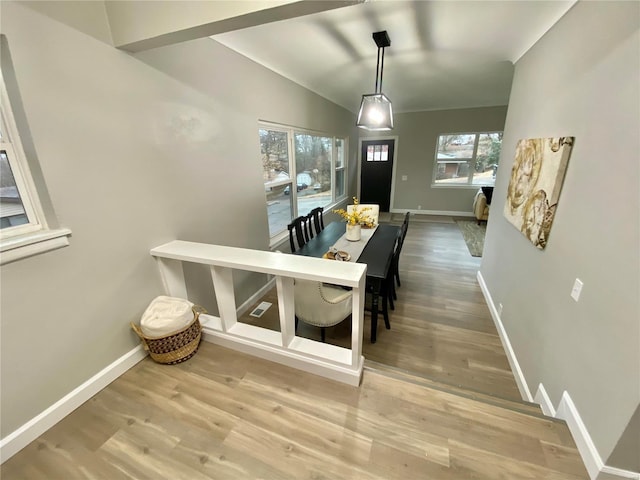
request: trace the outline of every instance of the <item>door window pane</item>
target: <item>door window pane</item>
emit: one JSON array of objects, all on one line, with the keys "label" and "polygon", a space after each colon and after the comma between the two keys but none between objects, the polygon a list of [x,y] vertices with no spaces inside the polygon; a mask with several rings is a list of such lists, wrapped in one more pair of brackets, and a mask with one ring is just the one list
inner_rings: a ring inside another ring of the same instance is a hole
[{"label": "door window pane", "polygon": [[389,161],[389,149],[388,145],[368,145],[367,148],[367,161],[371,162],[372,161]]}]

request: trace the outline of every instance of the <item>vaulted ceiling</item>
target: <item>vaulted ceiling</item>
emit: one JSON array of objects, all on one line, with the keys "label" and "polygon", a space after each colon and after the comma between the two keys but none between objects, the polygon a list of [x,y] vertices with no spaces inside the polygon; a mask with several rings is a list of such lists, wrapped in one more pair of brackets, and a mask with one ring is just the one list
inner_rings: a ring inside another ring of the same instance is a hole
[{"label": "vaulted ceiling", "polygon": [[359,108],[361,94],[374,92],[377,48],[372,38],[372,32],[387,30],[392,44],[385,51],[383,91],[392,101],[396,112],[448,109],[483,106],[507,105],[515,62],[562,17],[576,1],[473,1],[371,0],[363,3],[218,34],[211,38],[293,81],[354,112]]}]

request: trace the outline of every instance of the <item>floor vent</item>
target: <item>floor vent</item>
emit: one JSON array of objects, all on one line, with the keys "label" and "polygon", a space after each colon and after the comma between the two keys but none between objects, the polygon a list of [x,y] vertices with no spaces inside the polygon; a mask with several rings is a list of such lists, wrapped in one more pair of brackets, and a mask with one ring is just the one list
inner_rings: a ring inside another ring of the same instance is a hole
[{"label": "floor vent", "polygon": [[261,302],[250,314],[250,316],[257,317],[261,317],[272,304],[273,303],[265,302]]}]

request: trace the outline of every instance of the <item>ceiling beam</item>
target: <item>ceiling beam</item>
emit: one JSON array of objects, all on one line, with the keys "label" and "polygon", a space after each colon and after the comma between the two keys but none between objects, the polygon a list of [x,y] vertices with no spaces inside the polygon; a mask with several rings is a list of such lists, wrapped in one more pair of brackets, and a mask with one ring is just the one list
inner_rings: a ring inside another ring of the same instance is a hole
[{"label": "ceiling beam", "polygon": [[366,0],[250,0],[240,2],[235,0],[195,1],[132,1],[106,0],[105,5],[115,47],[133,53],[258,25],[297,17],[361,3]]}]

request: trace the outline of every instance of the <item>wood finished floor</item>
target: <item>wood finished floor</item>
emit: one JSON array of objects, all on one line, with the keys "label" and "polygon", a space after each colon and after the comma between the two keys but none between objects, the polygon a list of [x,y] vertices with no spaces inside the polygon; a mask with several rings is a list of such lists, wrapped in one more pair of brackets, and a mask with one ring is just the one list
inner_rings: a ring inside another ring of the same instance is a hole
[{"label": "wood finished floor", "polygon": [[[198,353],[182,365],[162,366],[146,358],[0,467],[2,480],[133,479],[457,479],[549,479],[566,480],[589,479],[566,424],[517,407],[520,396],[475,277],[480,260],[470,256],[455,223],[413,221],[410,226],[401,261],[402,286],[398,291],[398,304],[391,316],[391,331],[380,327],[377,344],[365,343],[364,353],[368,361],[360,388],[351,387],[203,342]],[[347,322],[326,332],[331,343],[348,342],[349,326]],[[319,330],[302,326],[297,333],[319,339]]]},{"label": "wood finished floor", "polygon": [[146,358],[8,461],[1,468],[2,480],[137,479],[389,479],[545,479],[572,480],[588,478],[566,425],[398,379],[373,370],[365,370],[360,388],[341,384],[203,342],[198,355],[178,366],[162,366]]},{"label": "wood finished floor", "polygon": [[[459,229],[451,217],[422,217],[412,216],[400,260],[400,274],[402,285],[397,291],[398,298],[394,311],[390,311],[391,330],[386,330],[380,317],[378,324],[378,335],[376,344],[370,344],[370,315],[365,313],[363,353],[366,359],[419,374],[438,381],[505,398],[520,400],[520,395],[487,305],[477,280],[481,259],[470,255]],[[246,314],[239,321],[280,331],[276,293],[274,289],[262,299],[274,304],[259,320]],[[347,321],[326,330],[327,342],[346,347],[350,346],[351,321]],[[300,322],[297,335],[320,340],[320,329]],[[395,220],[402,223],[402,215],[395,215]]]}]

